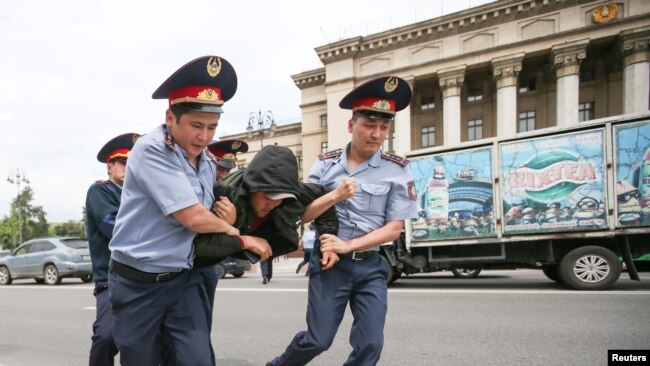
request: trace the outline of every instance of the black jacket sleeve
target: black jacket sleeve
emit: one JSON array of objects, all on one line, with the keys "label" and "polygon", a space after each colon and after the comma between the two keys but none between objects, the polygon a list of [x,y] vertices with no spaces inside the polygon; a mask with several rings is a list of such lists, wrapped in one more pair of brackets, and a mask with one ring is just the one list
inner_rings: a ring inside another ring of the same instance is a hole
[{"label": "black jacket sleeve", "polygon": [[220,233],[208,233],[206,234],[199,234],[195,237],[194,242],[195,259],[194,264],[195,267],[199,267],[217,263],[224,259],[225,257],[242,251],[241,242],[238,237]]},{"label": "black jacket sleeve", "polygon": [[[320,234],[330,234],[337,235],[338,231],[338,226],[339,224],[335,206],[332,206],[313,221],[317,229]],[[317,198],[329,192],[327,188],[315,183],[302,183],[299,200],[306,206],[312,202]]]}]

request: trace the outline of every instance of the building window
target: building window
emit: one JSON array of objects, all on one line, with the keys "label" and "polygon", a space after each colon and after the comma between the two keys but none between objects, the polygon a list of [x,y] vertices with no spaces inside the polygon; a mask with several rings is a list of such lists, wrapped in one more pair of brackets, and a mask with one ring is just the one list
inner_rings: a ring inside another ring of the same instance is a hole
[{"label": "building window", "polygon": [[434,109],[435,107],[435,102],[434,97],[423,97],[421,100],[421,111],[430,111]]},{"label": "building window", "polygon": [[324,153],[328,151],[328,143],[326,140],[325,142],[321,142],[321,153]]},{"label": "building window", "polygon": [[594,119],[594,102],[588,102],[584,103],[580,103],[579,106],[579,122],[587,121],[590,120]]},{"label": "building window", "polygon": [[434,146],[435,144],[435,127],[431,126],[432,127],[423,127],[421,130],[421,137],[422,147],[427,147]]},{"label": "building window", "polygon": [[537,90],[536,89],[536,82],[534,78],[533,78],[521,81],[520,82],[519,89],[519,93],[525,93],[533,91]]},{"label": "building window", "polygon": [[477,119],[475,120],[469,120],[467,126],[468,126],[467,135],[467,141],[482,139],[482,127],[483,122],[482,119]]},{"label": "building window", "polygon": [[325,114],[320,116],[320,126],[323,127],[327,127],[327,114]]},{"label": "building window", "polygon": [[536,115],[535,111],[525,111],[527,112],[523,112],[519,113],[519,132],[522,132],[531,131],[535,129],[535,119]]},{"label": "building window", "polygon": [[470,102],[481,101],[483,98],[483,93],[482,88],[470,88],[472,89],[468,89],[468,94],[467,101]]}]

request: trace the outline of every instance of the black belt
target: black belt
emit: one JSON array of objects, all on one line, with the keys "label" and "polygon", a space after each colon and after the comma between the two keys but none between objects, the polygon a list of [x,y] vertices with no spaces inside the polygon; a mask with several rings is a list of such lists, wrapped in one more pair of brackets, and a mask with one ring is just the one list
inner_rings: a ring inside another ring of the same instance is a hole
[{"label": "black belt", "polygon": [[176,272],[150,273],[141,271],[134,268],[113,260],[110,261],[109,269],[113,272],[122,276],[129,279],[138,281],[143,282],[165,282],[173,279],[180,275],[184,271]]},{"label": "black belt", "polygon": [[371,258],[379,252],[377,251],[371,250],[369,251],[354,251],[343,254],[340,254],[340,256],[349,258],[353,260],[365,260]]}]

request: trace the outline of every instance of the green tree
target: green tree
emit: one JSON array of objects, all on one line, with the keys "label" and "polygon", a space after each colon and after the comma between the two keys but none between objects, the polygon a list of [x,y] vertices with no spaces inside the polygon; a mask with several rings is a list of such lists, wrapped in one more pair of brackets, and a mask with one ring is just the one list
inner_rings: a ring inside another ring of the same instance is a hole
[{"label": "green tree", "polygon": [[[23,242],[35,237],[48,236],[48,224],[46,218],[46,214],[41,206],[32,206],[33,196],[32,188],[27,185],[11,203],[11,212],[9,217],[5,216],[0,223],[0,245],[8,249],[15,249],[20,243],[19,227],[22,226],[22,236]],[[18,207],[20,210],[20,226],[18,219]]]},{"label": "green tree", "polygon": [[80,237],[85,238],[85,234],[84,225],[82,221],[69,220],[65,223],[56,225],[51,229],[51,234],[58,236],[69,236]]}]

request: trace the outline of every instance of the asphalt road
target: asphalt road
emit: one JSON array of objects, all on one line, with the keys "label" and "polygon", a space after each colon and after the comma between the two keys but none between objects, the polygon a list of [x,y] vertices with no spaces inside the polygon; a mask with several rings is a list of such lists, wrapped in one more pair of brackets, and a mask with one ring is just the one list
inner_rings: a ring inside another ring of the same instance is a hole
[{"label": "asphalt road", "polygon": [[[447,272],[401,279],[389,290],[389,309],[381,365],[606,365],[608,349],[650,349],[650,274],[642,274],[642,282],[630,281],[624,273],[612,290],[597,292],[578,292],[547,280],[540,271],[517,270],[513,271],[484,271],[477,279],[463,280],[455,279]],[[0,366],[65,365],[87,365],[92,322],[95,314],[92,287],[76,279],[67,279],[59,286],[36,285],[32,280],[20,280],[9,286],[0,286]],[[305,328],[306,278],[293,272],[295,259],[281,265],[270,284],[262,286],[259,273],[249,273],[239,279],[228,277],[221,280],[217,291],[212,338],[219,365],[232,366],[262,365],[283,350],[295,333]],[[351,316],[347,313],[332,348],[313,361],[311,365],[341,365],[350,351],[348,342]]]}]

